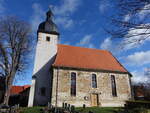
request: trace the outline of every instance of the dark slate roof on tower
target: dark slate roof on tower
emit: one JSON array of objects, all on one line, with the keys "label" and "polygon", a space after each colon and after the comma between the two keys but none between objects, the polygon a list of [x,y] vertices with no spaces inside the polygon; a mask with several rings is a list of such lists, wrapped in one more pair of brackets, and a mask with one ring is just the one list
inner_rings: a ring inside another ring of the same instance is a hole
[{"label": "dark slate roof on tower", "polygon": [[40,24],[38,28],[38,32],[41,32],[54,34],[60,35],[59,34],[56,24],[52,21],[52,18],[53,14],[51,10],[49,8],[49,10],[46,14],[46,20]]},{"label": "dark slate roof on tower", "polygon": [[128,72],[117,60],[109,51],[103,50],[94,49],[78,47],[66,45],[63,45],[59,44],[58,46],[58,50],[57,55],[55,61],[53,65],[55,67],[66,67],[70,68],[85,69],[99,70],[106,71],[121,72],[128,73]]}]

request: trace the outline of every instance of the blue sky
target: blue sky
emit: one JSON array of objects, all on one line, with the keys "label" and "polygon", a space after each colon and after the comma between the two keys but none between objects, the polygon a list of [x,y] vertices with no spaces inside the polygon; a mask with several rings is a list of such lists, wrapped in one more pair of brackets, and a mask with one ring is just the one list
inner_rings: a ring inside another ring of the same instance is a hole
[{"label": "blue sky", "polygon": [[[90,0],[0,0],[0,16],[9,15],[14,15],[32,24],[33,35],[36,40],[36,33],[37,27],[41,22],[45,20],[45,14],[48,9],[49,5],[52,5],[52,9],[54,14],[54,20],[58,27],[60,34],[60,43],[65,44],[84,47],[102,49],[106,49],[112,52],[115,57],[134,75],[133,80],[139,82],[148,80],[148,77],[144,75],[144,71],[150,68],[150,48],[149,43],[150,39],[145,40],[142,44],[133,46],[132,44],[125,45],[124,49],[120,49],[120,44],[122,44],[127,40],[111,40],[110,37],[103,29],[109,27],[108,21],[110,21],[106,18],[110,16],[117,10],[113,8],[114,0],[94,0],[94,2]],[[23,75],[24,75],[23,79],[20,78],[15,84],[17,85],[30,84],[31,80],[33,65],[34,54],[31,54],[32,61],[29,65],[27,70],[24,71]],[[139,19],[143,18],[143,12],[139,12]],[[127,14],[124,18],[126,20],[130,18]],[[127,33],[133,33],[134,31],[131,30]],[[140,32],[142,31],[135,31]],[[140,37],[135,37],[138,38]]]}]

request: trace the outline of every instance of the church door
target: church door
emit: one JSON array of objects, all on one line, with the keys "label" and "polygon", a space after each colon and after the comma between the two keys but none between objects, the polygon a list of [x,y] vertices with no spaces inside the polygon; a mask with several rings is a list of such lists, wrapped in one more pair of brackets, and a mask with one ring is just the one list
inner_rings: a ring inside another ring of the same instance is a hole
[{"label": "church door", "polygon": [[91,105],[94,106],[98,106],[98,94],[92,94],[91,97]]}]

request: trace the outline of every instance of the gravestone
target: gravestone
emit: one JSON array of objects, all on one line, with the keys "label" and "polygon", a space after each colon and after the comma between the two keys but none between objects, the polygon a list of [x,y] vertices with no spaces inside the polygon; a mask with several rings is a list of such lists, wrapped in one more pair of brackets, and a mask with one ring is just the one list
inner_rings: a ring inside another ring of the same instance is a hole
[{"label": "gravestone", "polygon": [[84,105],[83,103],[83,109],[87,108],[86,107],[85,103]]},{"label": "gravestone", "polygon": [[65,103],[63,101],[62,106],[62,108],[65,108]]},{"label": "gravestone", "polygon": [[71,113],[74,113],[75,111],[75,106],[71,105]]},{"label": "gravestone", "polygon": [[67,103],[65,103],[65,109],[67,109]]},{"label": "gravestone", "polygon": [[67,109],[69,112],[70,110],[70,104],[68,104]]}]

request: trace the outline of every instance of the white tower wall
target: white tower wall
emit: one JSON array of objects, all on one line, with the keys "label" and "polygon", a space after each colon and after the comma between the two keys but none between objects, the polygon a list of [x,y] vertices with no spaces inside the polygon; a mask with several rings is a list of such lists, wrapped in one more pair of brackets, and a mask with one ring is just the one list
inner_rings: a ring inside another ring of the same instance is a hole
[{"label": "white tower wall", "polygon": [[[58,36],[58,35],[51,34],[49,33],[45,33],[39,32],[38,35],[38,40],[36,49],[35,58],[33,74],[34,77],[36,78],[34,82],[34,78],[32,81],[33,85],[32,83],[29,96],[28,106],[31,107],[34,105],[47,105],[50,100],[50,92],[51,82],[50,77],[51,79],[52,74],[50,70],[51,66],[54,61],[57,52]],[[42,94],[42,88],[45,88],[45,95]],[[50,41],[48,41],[47,42],[46,37],[50,37]]]}]

